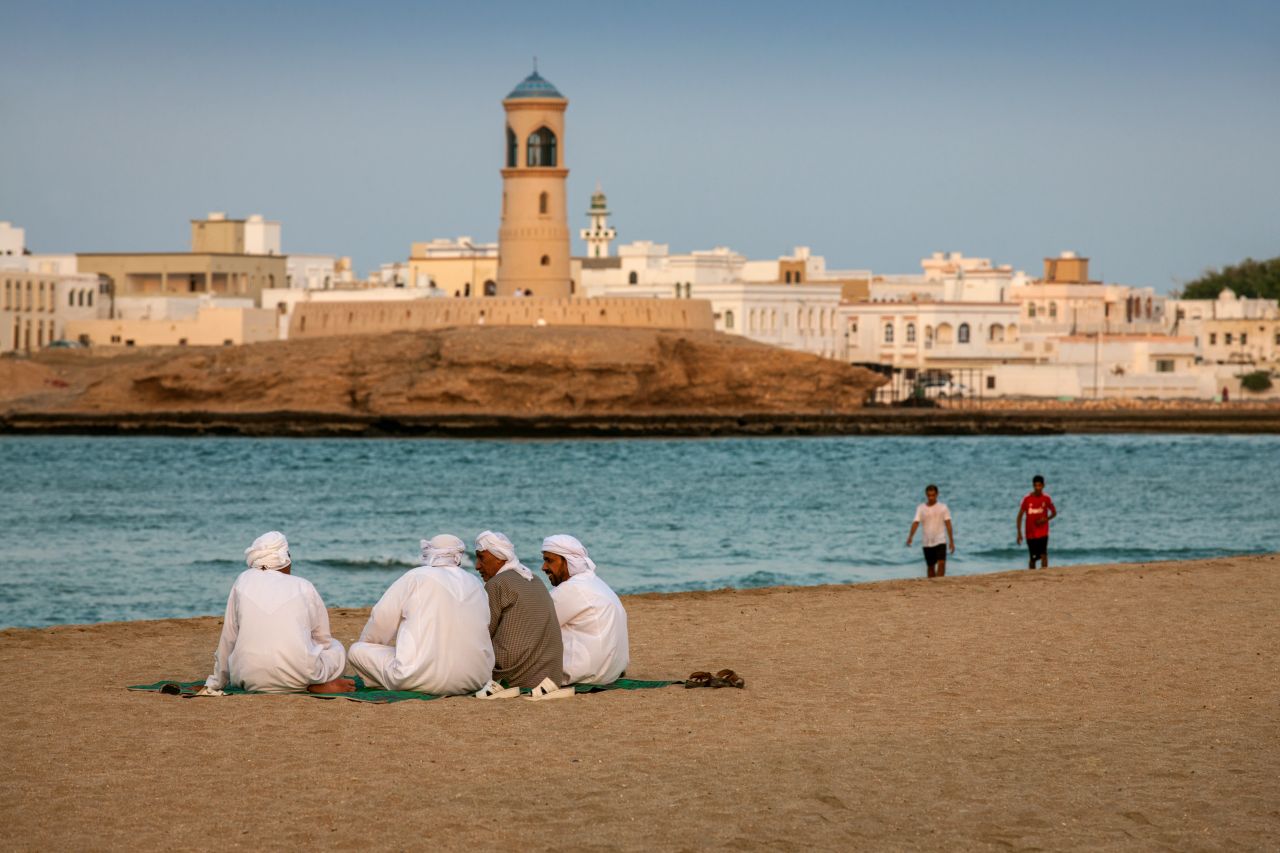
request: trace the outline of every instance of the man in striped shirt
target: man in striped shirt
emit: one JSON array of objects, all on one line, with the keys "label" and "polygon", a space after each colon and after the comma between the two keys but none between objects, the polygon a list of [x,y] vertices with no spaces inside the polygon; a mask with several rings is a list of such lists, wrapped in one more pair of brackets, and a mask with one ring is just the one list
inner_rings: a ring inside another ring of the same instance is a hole
[{"label": "man in striped shirt", "polygon": [[536,687],[548,678],[558,685],[564,684],[562,638],[554,604],[546,586],[519,561],[513,544],[504,534],[485,530],[477,536],[475,546],[476,567],[485,582],[490,612],[489,629],[495,656],[493,680],[511,687]]}]

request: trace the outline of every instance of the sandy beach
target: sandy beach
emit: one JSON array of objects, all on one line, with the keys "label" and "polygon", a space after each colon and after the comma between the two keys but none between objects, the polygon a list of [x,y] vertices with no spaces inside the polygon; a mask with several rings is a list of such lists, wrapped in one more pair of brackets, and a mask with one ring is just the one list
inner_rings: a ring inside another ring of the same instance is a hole
[{"label": "sandy beach", "polygon": [[[9,686],[0,703],[4,734],[0,835],[7,849],[172,847],[396,849],[428,848],[698,849],[712,847],[784,849],[1266,849],[1280,836],[1280,555],[1194,562],[1086,567],[875,584],[628,597],[634,678],[678,678],[696,669],[732,667],[747,678],[747,689],[615,692],[541,704],[453,699],[380,706],[297,696],[184,699],[123,690],[129,684],[206,675],[220,625],[212,618],[0,631],[0,661]],[[366,611],[332,610],[335,633],[347,643],[357,635]]]}]

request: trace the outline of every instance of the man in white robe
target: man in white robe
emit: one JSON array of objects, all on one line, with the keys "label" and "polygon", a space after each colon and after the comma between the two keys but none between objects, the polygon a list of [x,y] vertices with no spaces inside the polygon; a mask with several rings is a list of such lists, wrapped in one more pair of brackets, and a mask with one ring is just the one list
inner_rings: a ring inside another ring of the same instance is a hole
[{"label": "man in white robe", "polygon": [[495,663],[489,632],[489,601],[483,585],[474,575],[460,568],[465,544],[455,536],[442,535],[421,542],[424,565],[410,570],[391,585],[374,608],[358,642],[352,644],[348,656],[353,667],[367,682],[391,690],[408,690],[440,695],[455,695],[475,692],[489,681]]},{"label": "man in white robe", "polygon": [[213,672],[206,681],[206,690],[219,691],[231,684],[252,692],[283,693],[307,690],[314,692],[349,692],[355,689],[353,680],[340,678],[347,660],[342,644],[331,635],[327,609],[311,582],[291,575],[291,558],[286,537],[276,530],[259,537],[245,552],[248,568],[238,576],[230,592]]},{"label": "man in white robe", "polygon": [[596,573],[596,566],[579,540],[566,534],[549,536],[542,542],[543,568],[552,585],[551,594],[560,624],[564,651],[565,684],[581,683],[606,684],[615,681],[623,674],[629,663],[629,644],[626,613],[617,595]]}]

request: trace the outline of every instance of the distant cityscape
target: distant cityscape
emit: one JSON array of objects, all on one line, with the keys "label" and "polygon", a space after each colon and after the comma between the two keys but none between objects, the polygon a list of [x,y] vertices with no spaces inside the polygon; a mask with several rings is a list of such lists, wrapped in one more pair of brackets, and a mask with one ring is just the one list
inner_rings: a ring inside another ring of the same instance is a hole
[{"label": "distant cityscape", "polygon": [[1243,379],[1252,371],[1270,371],[1280,363],[1280,307],[1275,299],[1241,298],[1225,289],[1216,300],[1175,299],[1146,288],[1091,279],[1088,257],[1064,250],[1045,258],[1038,275],[958,252],[932,252],[916,272],[888,273],[862,269],[833,269],[807,246],[772,259],[749,259],[725,246],[674,255],[666,244],[641,239],[619,244],[605,192],[598,186],[584,209],[584,256],[571,255],[563,157],[565,97],[535,71],[507,95],[501,214],[497,243],[445,237],[411,244],[407,257],[359,278],[346,256],[284,252],[281,223],[256,214],[238,220],[218,211],[191,221],[190,252],[29,253],[24,228],[0,221],[0,353],[25,354],[49,348],[187,346],[234,346],[275,340],[430,329],[469,323],[497,325],[608,325],[713,330],[878,370],[893,380],[876,393],[884,400],[1018,397],[1204,399],[1258,396]]}]

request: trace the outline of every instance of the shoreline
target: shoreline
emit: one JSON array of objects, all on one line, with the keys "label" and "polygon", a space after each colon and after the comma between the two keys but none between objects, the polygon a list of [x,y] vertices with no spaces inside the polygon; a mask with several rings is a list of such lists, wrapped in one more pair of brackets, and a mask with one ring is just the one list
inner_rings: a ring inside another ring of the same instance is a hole
[{"label": "shoreline", "polygon": [[[633,601],[664,602],[677,605],[690,601],[699,601],[721,596],[764,597],[780,594],[811,593],[828,593],[852,590],[869,591],[891,591],[917,584],[929,585],[933,582],[951,583],[985,579],[995,582],[1061,571],[1085,571],[1102,570],[1115,571],[1142,570],[1159,571],[1243,560],[1273,559],[1280,562],[1280,550],[1207,558],[1130,562],[1062,564],[1034,570],[1022,568],[948,575],[940,579],[931,579],[921,574],[917,576],[802,585],[787,584],[756,587],[738,587],[728,586],[702,590],[652,591],[618,594],[624,603]],[[216,613],[191,616],[169,616],[156,618],[80,623],[58,623],[42,626],[0,626],[0,639],[25,632],[52,632],[104,628],[112,626],[149,626],[179,624],[213,619],[221,622],[222,616]],[[351,606],[335,605],[326,607],[332,619],[367,618],[372,606]]]},{"label": "shoreline", "polygon": [[[1267,849],[1280,830],[1280,715],[1274,661],[1280,653],[1280,553],[1263,556],[1126,565],[1108,564],[818,587],[785,587],[627,596],[632,677],[648,681],[731,667],[746,679],[745,690],[665,689],[608,692],[549,703],[455,699],[380,705],[288,695],[187,699],[125,690],[126,685],[202,677],[211,666],[219,616],[0,631],[0,664],[19,688],[0,694],[0,723],[8,734],[0,773],[0,817],[9,846],[36,848],[154,849],[201,838],[230,849],[413,849],[428,841],[447,848],[774,849]],[[359,636],[367,609],[331,609],[332,633],[345,644]]]},{"label": "shoreline", "polygon": [[871,408],[849,414],[716,414],[529,416],[497,415],[359,415],[310,412],[211,412],[135,413],[11,412],[0,415],[0,435],[127,435],[364,438],[400,437],[441,438],[578,438],[834,436],[1016,436],[1129,433],[1280,434],[1280,406],[1226,405],[1212,408],[1200,406],[1153,408],[947,408],[925,409]]}]

